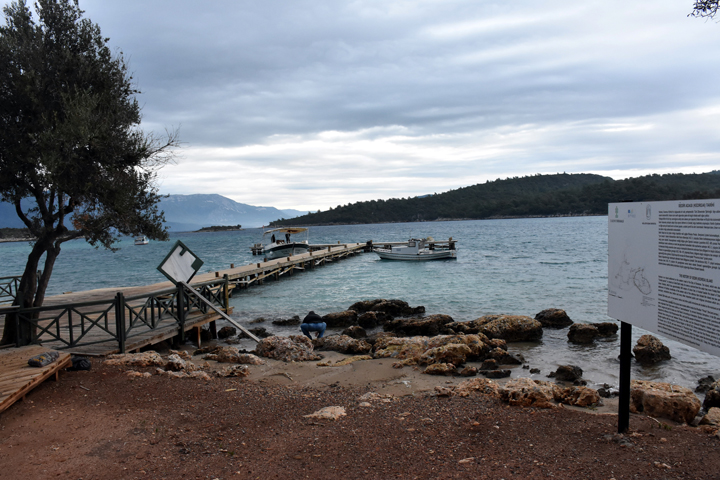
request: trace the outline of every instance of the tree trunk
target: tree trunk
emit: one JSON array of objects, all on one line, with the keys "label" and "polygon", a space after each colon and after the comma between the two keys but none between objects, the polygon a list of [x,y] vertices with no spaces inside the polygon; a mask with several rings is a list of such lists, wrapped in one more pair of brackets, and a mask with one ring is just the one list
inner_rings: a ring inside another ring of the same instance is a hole
[{"label": "tree trunk", "polygon": [[[35,305],[36,294],[37,290],[37,267],[42,256],[52,245],[51,241],[39,239],[34,246],[28,257],[27,263],[18,287],[18,294],[13,303],[13,306],[19,306],[22,308],[29,308]],[[26,322],[20,322],[18,331],[16,324],[16,314],[6,315],[2,339],[0,345],[16,343],[19,338],[18,346],[26,345],[31,342],[35,329]],[[43,300],[44,298],[44,290],[47,285],[47,280],[43,291]],[[57,253],[53,258],[53,264]]]}]

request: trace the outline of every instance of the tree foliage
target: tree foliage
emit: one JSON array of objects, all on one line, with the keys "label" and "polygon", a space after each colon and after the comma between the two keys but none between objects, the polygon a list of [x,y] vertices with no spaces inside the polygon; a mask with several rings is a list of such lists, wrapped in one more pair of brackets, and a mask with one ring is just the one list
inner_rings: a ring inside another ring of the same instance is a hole
[{"label": "tree foliage", "polygon": [[[157,170],[172,159],[172,148],[178,145],[177,132],[169,132],[165,139],[144,132],[139,128],[141,117],[135,89],[122,54],[113,54],[97,25],[84,18],[76,0],[38,0],[33,14],[24,1],[20,0],[3,7],[6,25],[0,27],[0,197],[13,204],[20,219],[36,238],[20,284],[24,306],[38,306],[42,304],[54,263],[63,242],[82,237],[95,246],[111,247],[120,234],[144,234],[153,239],[167,239],[162,212],[158,211],[159,196],[155,184]],[[35,200],[37,206],[23,210],[21,200],[29,197]],[[11,342],[7,321],[2,343]],[[37,278],[38,265],[44,254],[45,258],[41,276]]]},{"label": "tree foliage", "polygon": [[696,0],[693,7],[693,11],[688,15],[690,16],[704,18],[714,18],[718,11],[718,5],[720,0]]},{"label": "tree foliage", "polygon": [[607,214],[607,203],[623,201],[654,201],[689,198],[720,198],[720,176],[717,171],[712,173],[685,175],[681,174],[653,175],[616,181],[608,177],[590,174],[535,175],[498,180],[437,194],[405,199],[376,200],[356,203],[317,213],[305,215],[291,219],[272,222],[271,226],[405,222],[539,216]]}]

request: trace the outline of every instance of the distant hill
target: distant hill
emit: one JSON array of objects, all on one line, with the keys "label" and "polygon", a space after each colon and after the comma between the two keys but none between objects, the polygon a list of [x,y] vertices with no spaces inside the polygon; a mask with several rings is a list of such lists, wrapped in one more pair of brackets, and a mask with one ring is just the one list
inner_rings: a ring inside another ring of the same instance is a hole
[{"label": "distant hill", "polygon": [[271,226],[377,223],[541,216],[572,215],[607,215],[607,203],[622,201],[654,201],[679,199],[720,197],[720,176],[715,172],[702,174],[682,174],[652,175],[615,181],[611,178],[592,174],[572,174],[538,175],[497,180],[449,191],[444,193],[404,199],[379,200],[360,202],[294,218],[270,222]]},{"label": "distant hill", "polygon": [[167,198],[162,199],[159,208],[165,212],[166,225],[173,231],[194,231],[204,227],[241,224],[243,228],[261,227],[278,218],[291,218],[303,213],[295,210],[282,210],[272,207],[255,206],[239,203],[218,194],[195,194],[191,195],[171,195]]},{"label": "distant hill", "polygon": [[[260,207],[239,203],[217,194],[198,194],[194,195],[172,195],[161,200],[160,207],[165,213],[166,224],[171,232],[190,231],[196,231],[203,227],[240,224],[244,228],[258,227],[269,224],[272,220],[280,218],[291,218],[306,212],[294,210],[282,210],[272,207]],[[17,216],[13,205],[6,202],[0,202],[0,227],[20,228],[25,227]],[[23,207],[28,208],[24,201]]]}]

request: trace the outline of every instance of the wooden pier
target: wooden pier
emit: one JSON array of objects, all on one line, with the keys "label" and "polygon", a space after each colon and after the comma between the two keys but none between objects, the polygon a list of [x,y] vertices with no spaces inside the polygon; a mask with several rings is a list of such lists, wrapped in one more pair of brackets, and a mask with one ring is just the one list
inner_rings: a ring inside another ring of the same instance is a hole
[{"label": "wooden pier", "polygon": [[[37,318],[38,339],[45,347],[83,355],[105,355],[121,352],[139,351],[143,347],[189,335],[199,345],[202,326],[209,324],[211,333],[216,336],[215,322],[221,316],[200,305],[185,294],[178,305],[178,289],[170,281],[144,286],[100,289],[48,297],[40,309],[29,309]],[[229,299],[235,289],[243,289],[301,271],[308,270],[365,251],[367,244],[349,243],[327,246],[322,249],[291,256],[196,275],[191,283],[192,288],[200,288],[204,296],[212,299],[230,314]],[[4,327],[5,316],[11,309],[0,309],[0,328]],[[183,319],[178,318],[178,311],[184,312]],[[124,321],[124,328],[117,328]]]}]

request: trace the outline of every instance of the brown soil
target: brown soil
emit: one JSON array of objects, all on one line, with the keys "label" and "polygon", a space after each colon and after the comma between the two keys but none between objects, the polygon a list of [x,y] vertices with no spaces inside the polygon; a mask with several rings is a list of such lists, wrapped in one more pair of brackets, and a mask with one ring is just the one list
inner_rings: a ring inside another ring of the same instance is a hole
[{"label": "brown soil", "polygon": [[[480,395],[465,397],[433,397],[428,387],[458,381],[420,375],[409,368],[392,370],[389,361],[368,361],[337,368],[275,362],[250,368],[254,373],[247,379],[218,378],[209,382],[156,376],[132,380],[118,368],[102,366],[100,360],[93,360],[93,371],[62,373],[60,382],[47,381],[0,416],[0,479],[160,479],[194,478],[211,479],[377,478],[570,479],[720,479],[720,439],[702,430],[632,415],[629,435],[617,436],[617,416],[562,408],[542,410],[507,407],[496,399]],[[343,406],[348,414],[334,421],[304,417],[326,406]],[[395,393],[390,401],[369,400],[370,406],[363,406],[359,397],[366,392]]]}]

